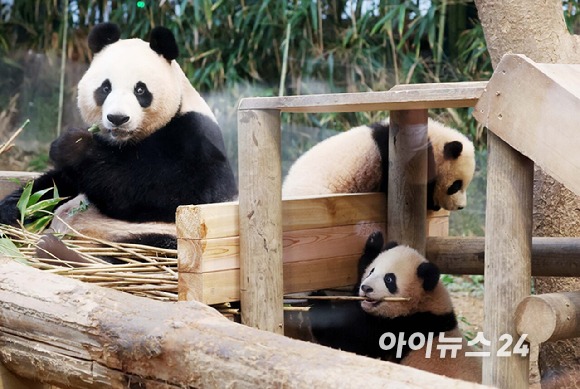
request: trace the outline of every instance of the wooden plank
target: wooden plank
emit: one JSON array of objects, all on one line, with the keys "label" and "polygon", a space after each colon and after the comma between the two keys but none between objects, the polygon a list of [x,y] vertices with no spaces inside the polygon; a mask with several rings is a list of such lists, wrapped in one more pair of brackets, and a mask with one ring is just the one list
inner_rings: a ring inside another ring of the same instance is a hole
[{"label": "wooden plank", "polygon": [[284,330],[282,260],[282,207],[281,188],[282,184],[281,161],[281,141],[280,112],[276,110],[238,111],[239,202],[240,270],[240,283],[241,319],[244,324],[263,330],[283,334]]},{"label": "wooden plank", "polygon": [[426,225],[427,183],[427,149],[428,141],[427,126],[428,114],[427,110],[415,110],[411,111],[391,111],[390,116],[389,151],[387,229],[387,236],[398,243],[412,247],[424,255],[425,249],[427,229]]},{"label": "wooden plank", "polygon": [[125,388],[173,389],[182,388],[259,388],[282,387],[286,389],[319,388],[341,389],[366,387],[379,388],[438,389],[481,388],[481,385],[451,379],[397,364],[372,359],[258,330],[229,321],[215,310],[197,302],[163,302],[135,296],[41,271],[5,258],[0,258],[0,360],[8,369],[26,378],[49,381],[62,387],[80,389]]},{"label": "wooden plank", "polygon": [[[385,234],[385,223],[358,223],[360,224],[318,229],[313,229],[283,232],[283,263],[306,261],[322,258],[327,258],[361,254],[369,235],[374,232],[380,230]],[[179,245],[184,247],[183,255],[179,253],[179,272],[205,273],[233,269],[239,269],[240,265],[239,258],[239,237],[228,237],[201,241],[199,240],[179,239]],[[186,251],[185,247],[191,247],[191,251]]]},{"label": "wooden plank", "polygon": [[527,297],[519,304],[515,314],[515,321],[518,334],[528,334],[527,339],[533,343],[540,343],[580,337],[580,291],[573,292],[553,293]]},{"label": "wooden plank", "polygon": [[[484,274],[485,237],[429,237],[427,241],[426,258],[431,262],[437,264],[442,273],[453,274],[475,274],[480,275]],[[571,238],[533,237],[532,242],[532,276],[580,277],[580,238]]]},{"label": "wooden plank", "polygon": [[427,83],[405,84],[398,84],[393,87],[388,91],[422,90],[422,91],[426,90],[439,89],[458,90],[456,91],[474,88],[479,88],[483,90],[488,82],[486,81],[464,81],[462,82],[436,83]]},{"label": "wooden plank", "polygon": [[19,181],[24,185],[30,180],[33,180],[43,173],[32,172],[12,171],[0,171],[0,200],[4,198],[15,190],[21,187],[17,182],[11,181],[15,179]]},{"label": "wooden plank", "polygon": [[[345,194],[303,197],[286,199],[282,200],[282,216],[283,230],[288,231],[328,227],[353,224],[363,221],[372,222],[386,222],[386,200],[383,193],[367,193],[365,194]],[[177,211],[177,233],[179,238],[196,239],[207,239],[234,236],[239,236],[239,210],[237,201],[228,203],[180,206]]]},{"label": "wooden plank", "polygon": [[340,112],[379,111],[466,107],[474,106],[484,90],[483,84],[459,86],[455,83],[449,87],[433,84],[418,89],[410,88],[403,88],[382,92],[343,93],[298,96],[246,98],[241,100],[238,110],[256,110],[275,109],[284,112],[307,113]]},{"label": "wooden plank", "polygon": [[473,113],[478,120],[511,146],[531,159],[550,175],[580,196],[580,152],[580,138],[578,134],[578,124],[580,120],[580,65],[548,64],[537,64],[522,55],[507,55],[502,58]]},{"label": "wooden plank", "polygon": [[[354,255],[298,262],[284,263],[284,293],[293,293],[335,287],[354,285],[356,282],[359,254]],[[241,272],[237,269],[215,272],[203,273],[203,298],[202,302],[209,305],[240,300],[240,288],[239,281]]]},{"label": "wooden plank", "polygon": [[524,357],[512,353],[509,357],[498,356],[498,351],[503,344],[499,338],[505,334],[511,335],[514,339],[518,338],[516,330],[514,313],[518,304],[531,293],[532,200],[533,186],[533,162],[516,151],[490,131],[488,135],[488,165],[485,258],[484,331],[487,339],[491,342],[491,346],[484,347],[484,351],[491,351],[491,356],[483,359],[483,383],[503,388],[528,388],[529,355]]}]

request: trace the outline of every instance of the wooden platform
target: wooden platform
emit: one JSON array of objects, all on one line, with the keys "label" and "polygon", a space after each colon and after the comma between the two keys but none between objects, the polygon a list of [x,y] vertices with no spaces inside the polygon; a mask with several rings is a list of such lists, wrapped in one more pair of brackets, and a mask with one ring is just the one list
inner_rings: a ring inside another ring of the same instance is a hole
[{"label": "wooden platform", "polygon": [[[283,257],[284,293],[290,293],[356,284],[357,264],[367,238],[373,232],[379,230],[386,232],[386,200],[383,193],[371,193],[305,197],[282,201],[283,227]],[[179,207],[177,212],[179,272],[179,300],[195,300],[210,304],[238,301],[240,297],[240,278],[238,202]],[[428,220],[430,235],[443,236],[448,235],[448,212],[444,211],[431,215]]]},{"label": "wooden platform", "polygon": [[282,112],[306,113],[340,112],[350,112],[392,110],[426,109],[443,108],[473,107],[482,94],[487,82],[460,82],[456,83],[411,84],[397,85],[388,91],[380,92],[347,93],[276,97],[263,97],[242,99],[239,106],[239,110],[278,110]]}]

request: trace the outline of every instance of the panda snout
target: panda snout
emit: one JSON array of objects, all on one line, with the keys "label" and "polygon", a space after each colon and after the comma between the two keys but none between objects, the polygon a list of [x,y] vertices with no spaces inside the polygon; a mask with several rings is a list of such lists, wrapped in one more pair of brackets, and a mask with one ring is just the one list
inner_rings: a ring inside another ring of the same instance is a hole
[{"label": "panda snout", "polygon": [[364,294],[372,293],[374,291],[373,288],[367,285],[361,285],[361,290],[362,290]]},{"label": "panda snout", "polygon": [[114,126],[118,127],[128,122],[130,118],[129,116],[108,114],[107,117],[108,121],[112,123]]}]

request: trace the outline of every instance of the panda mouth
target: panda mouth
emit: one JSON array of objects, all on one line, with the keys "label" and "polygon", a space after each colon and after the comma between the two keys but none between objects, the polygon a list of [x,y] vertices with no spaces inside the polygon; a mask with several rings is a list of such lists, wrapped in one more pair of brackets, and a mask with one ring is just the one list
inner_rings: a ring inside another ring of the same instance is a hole
[{"label": "panda mouth", "polygon": [[376,307],[377,306],[383,302],[384,301],[376,300],[369,298],[369,300],[363,301],[362,300],[361,305],[363,308],[367,308],[367,309]]}]

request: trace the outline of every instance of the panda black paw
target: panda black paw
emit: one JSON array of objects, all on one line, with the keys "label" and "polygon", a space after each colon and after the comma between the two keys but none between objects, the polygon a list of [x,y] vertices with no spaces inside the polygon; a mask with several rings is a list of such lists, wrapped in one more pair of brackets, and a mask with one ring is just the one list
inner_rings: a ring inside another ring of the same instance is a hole
[{"label": "panda black paw", "polygon": [[364,254],[371,255],[376,255],[381,252],[384,244],[384,240],[383,235],[381,231],[374,231],[368,238],[365,245]]},{"label": "panda black paw", "polygon": [[86,154],[93,144],[93,135],[87,129],[77,128],[71,128],[64,133],[51,144],[50,157],[55,164],[55,168],[59,169],[68,166],[76,165]]},{"label": "panda black paw", "polygon": [[0,202],[0,224],[4,224],[8,225],[17,226],[20,216],[20,212],[17,207],[17,203],[22,193],[22,189],[14,192],[2,200]]}]

